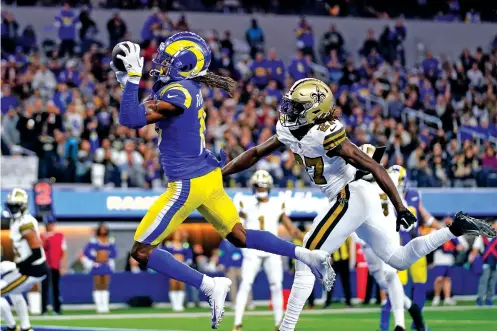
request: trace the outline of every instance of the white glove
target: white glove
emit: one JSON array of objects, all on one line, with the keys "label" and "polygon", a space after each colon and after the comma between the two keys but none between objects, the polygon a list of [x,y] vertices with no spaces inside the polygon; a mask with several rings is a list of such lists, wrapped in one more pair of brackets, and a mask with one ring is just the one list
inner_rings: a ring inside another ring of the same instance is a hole
[{"label": "white glove", "polygon": [[143,69],[144,58],[140,56],[140,46],[131,42],[127,41],[126,46],[120,43],[120,47],[123,51],[125,55],[117,55],[117,59],[118,58],[123,61],[123,63],[127,71],[129,77],[128,80],[133,83],[138,84],[141,78]]},{"label": "white glove", "polygon": [[116,67],[112,61],[111,60],[110,65],[112,69],[115,73],[117,81],[119,82],[122,89],[124,89],[124,88],[129,77],[128,76],[127,72],[123,71],[119,71]]}]

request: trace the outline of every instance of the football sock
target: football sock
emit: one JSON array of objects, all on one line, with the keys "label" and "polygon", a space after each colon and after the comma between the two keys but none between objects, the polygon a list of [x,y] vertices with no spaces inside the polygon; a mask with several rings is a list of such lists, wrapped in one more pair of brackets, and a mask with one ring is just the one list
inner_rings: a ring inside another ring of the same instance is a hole
[{"label": "football sock", "polygon": [[28,306],[25,299],[24,298],[21,294],[15,294],[10,296],[13,303],[15,307],[20,323],[21,329],[28,329],[31,327],[29,317],[29,311]]},{"label": "football sock", "polygon": [[296,245],[280,238],[275,235],[271,233],[266,231],[246,229],[246,247],[262,251],[292,258],[297,258],[296,253]]},{"label": "football sock", "polygon": [[173,311],[177,311],[177,291],[170,291],[169,293],[170,303],[171,301],[171,306]]},{"label": "football sock", "polygon": [[7,300],[4,297],[0,297],[0,305],[2,314],[1,315],[2,318],[7,327],[11,328],[15,327],[16,323],[9,304]]},{"label": "football sock", "polygon": [[394,268],[400,270],[405,270],[412,264],[422,257],[425,256],[455,237],[450,231],[449,228],[443,228],[424,236],[418,237],[412,240],[404,246],[400,246],[391,257],[387,263]]},{"label": "football sock", "polygon": [[423,309],[426,299],[426,284],[424,283],[413,283],[413,301],[418,305],[421,310]]},{"label": "football sock", "polygon": [[396,272],[392,272],[387,274],[385,278],[386,279],[387,291],[390,301],[392,308],[392,312],[394,316],[395,324],[396,326],[400,326],[405,329],[404,303],[404,295],[405,297],[404,289]]},{"label": "football sock", "polygon": [[271,297],[271,298],[273,309],[275,325],[277,326],[281,323],[283,316],[283,294],[281,284],[272,284],[274,285],[270,285]]},{"label": "football sock", "polygon": [[386,304],[381,307],[380,322],[380,329],[383,330],[389,330],[390,320],[391,304],[389,298],[386,303]]},{"label": "football sock", "polygon": [[297,261],[296,268],[295,277],[288,303],[286,312],[280,327],[280,331],[293,331],[297,323],[299,316],[302,311],[304,306],[314,287],[315,277],[307,266],[303,262]]},{"label": "football sock", "polygon": [[151,254],[148,261],[147,267],[152,269],[165,276],[182,282],[197,288],[201,287],[203,277],[209,277],[191,268],[187,265],[175,259],[173,255],[166,251],[161,249],[155,249]]},{"label": "football sock", "polygon": [[235,305],[235,314],[234,325],[237,326],[242,324],[243,315],[246,308],[247,303],[250,291],[252,286],[249,282],[242,280],[240,287],[236,296]]}]

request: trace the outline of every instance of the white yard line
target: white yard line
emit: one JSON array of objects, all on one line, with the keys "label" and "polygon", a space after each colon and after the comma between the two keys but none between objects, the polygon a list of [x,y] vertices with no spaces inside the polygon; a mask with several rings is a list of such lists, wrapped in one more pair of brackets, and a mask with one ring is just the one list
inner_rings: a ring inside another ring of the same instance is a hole
[{"label": "white yard line", "polygon": [[[31,321],[46,320],[60,321],[63,320],[86,320],[90,319],[99,320],[113,320],[117,319],[152,318],[158,319],[177,318],[188,318],[211,317],[211,312],[204,312],[190,313],[186,312],[184,313],[151,313],[113,314],[103,314],[99,315],[95,314],[83,315],[71,315],[49,316],[32,316]],[[380,308],[345,308],[341,309],[327,309],[305,310],[301,313],[304,315],[319,315],[328,314],[332,315],[339,314],[354,314],[380,312]],[[497,306],[489,307],[463,306],[457,306],[445,307],[425,307],[424,311],[455,311],[478,310],[497,310]],[[244,314],[247,316],[272,316],[273,312],[269,310],[267,311],[249,311]],[[226,312],[224,316],[233,316],[235,312]]]}]

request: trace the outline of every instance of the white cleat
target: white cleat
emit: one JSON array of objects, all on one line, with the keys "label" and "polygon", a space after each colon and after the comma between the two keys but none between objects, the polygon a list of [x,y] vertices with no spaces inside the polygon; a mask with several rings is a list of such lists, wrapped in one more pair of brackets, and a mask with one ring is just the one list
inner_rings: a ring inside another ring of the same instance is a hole
[{"label": "white cleat", "polygon": [[212,329],[217,329],[223,318],[225,307],[225,303],[226,297],[230,289],[232,282],[230,279],[223,277],[214,277],[214,282],[215,284],[211,294],[208,298],[209,306],[210,304],[212,314],[211,323]]},{"label": "white cleat", "polygon": [[309,256],[308,261],[302,261],[310,268],[312,272],[318,280],[322,283],[325,290],[330,292],[334,284],[336,278],[336,274],[333,269],[331,265],[331,258],[330,254],[324,251],[318,250],[313,250]]}]

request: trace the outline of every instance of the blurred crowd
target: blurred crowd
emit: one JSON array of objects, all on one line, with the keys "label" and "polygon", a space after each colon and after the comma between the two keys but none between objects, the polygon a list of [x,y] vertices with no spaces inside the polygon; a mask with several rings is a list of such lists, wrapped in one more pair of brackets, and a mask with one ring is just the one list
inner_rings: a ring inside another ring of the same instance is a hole
[{"label": "blurred crowd", "polygon": [[392,0],[326,0],[322,1],[308,0],[273,0],[269,1],[259,0],[134,0],[85,0],[81,1],[71,0],[4,0],[8,4],[15,4],[19,6],[32,6],[36,5],[49,6],[56,6],[67,2],[71,5],[76,6],[84,5],[94,8],[149,9],[156,6],[164,10],[191,11],[203,11],[249,13],[299,14],[312,15],[318,15],[368,17],[378,18],[382,19],[401,16],[412,18],[427,19],[448,22],[463,21],[469,23],[478,23],[482,21],[497,21],[497,12],[495,6],[492,6],[491,2],[466,0],[406,0],[401,2]]},{"label": "blurred crowd", "polygon": [[[203,89],[207,119],[207,146],[216,153],[223,148],[232,159],[245,150],[268,139],[274,133],[278,114],[277,108],[285,89],[295,80],[314,75],[328,81],[336,97],[338,115],[346,125],[349,138],[357,144],[369,143],[388,146],[384,165],[400,164],[408,168],[411,182],[419,186],[497,186],[496,138],[497,134],[497,37],[476,49],[464,49],[456,60],[440,57],[427,50],[424,59],[413,67],[406,67],[404,44],[410,29],[403,20],[398,20],[380,32],[369,29],[361,50],[349,49],[341,33],[333,24],[323,36],[315,36],[311,24],[303,17],[295,28],[296,51],[291,61],[283,62],[276,51],[266,44],[263,31],[255,18],[248,27],[244,41],[246,52],[240,51],[229,30],[202,32],[213,52],[211,70],[233,77],[239,82],[234,98],[229,98],[220,90]],[[107,22],[109,41],[99,40],[96,25],[88,9],[76,10],[66,3],[53,22],[60,40],[39,42],[32,27],[19,25],[12,13],[2,11],[2,65],[1,69],[2,155],[37,155],[39,159],[39,178],[54,177],[58,182],[87,183],[125,187],[163,187],[165,179],[157,156],[155,127],[148,126],[140,130],[131,130],[118,124],[118,110],[122,92],[109,65],[111,48],[117,43],[128,38],[127,24],[117,12]],[[145,64],[145,72],[149,71],[159,42],[174,32],[190,29],[186,15],[174,22],[165,12],[154,9],[143,25],[140,38]],[[279,186],[302,187],[311,183],[289,151],[283,151],[260,162],[256,167],[270,171]],[[231,178],[226,184],[233,187],[246,185],[249,173],[242,173]],[[150,93],[153,79],[144,74],[140,88],[141,98]]]}]

